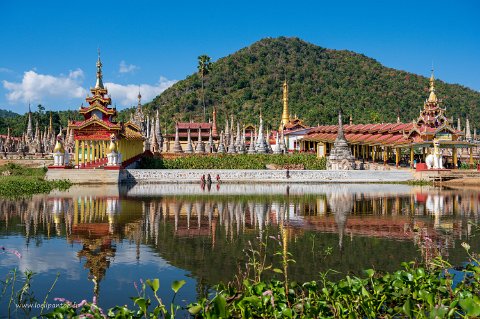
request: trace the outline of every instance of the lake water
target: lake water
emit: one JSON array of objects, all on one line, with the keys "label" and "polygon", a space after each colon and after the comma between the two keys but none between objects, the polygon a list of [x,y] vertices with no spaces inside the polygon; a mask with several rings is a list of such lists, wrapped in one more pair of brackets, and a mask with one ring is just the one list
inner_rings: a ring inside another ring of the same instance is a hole
[{"label": "lake water", "polygon": [[[320,273],[332,269],[340,272],[337,276],[362,273],[363,269],[374,268],[380,271],[398,270],[402,261],[419,260],[437,251],[455,265],[466,261],[466,254],[460,244],[467,241],[474,251],[480,251],[474,223],[478,222],[480,193],[475,190],[443,190],[427,187],[414,187],[403,185],[358,185],[352,184],[300,185],[215,185],[211,189],[193,185],[151,185],[88,187],[73,186],[70,190],[19,200],[0,199],[0,243],[6,250],[0,251],[0,280],[4,281],[10,271],[17,268],[19,277],[26,269],[35,272],[32,284],[35,299],[41,304],[58,273],[58,279],[46,302],[53,305],[55,296],[78,302],[98,296],[98,303],[105,308],[123,304],[132,305],[131,297],[136,295],[142,279],[160,278],[160,295],[166,303],[173,297],[170,288],[171,281],[184,279],[186,283],[175,300],[183,306],[206,294],[216,283],[233,280],[246,263],[246,251],[250,247],[256,250],[264,249],[259,238],[278,238],[286,244],[296,262],[289,265],[289,279],[301,282],[320,278]],[[267,239],[267,264],[280,262],[274,253],[283,249],[276,240]],[[7,291],[0,301],[0,317],[6,317],[11,291]],[[27,315],[19,310],[14,316],[22,317]],[[13,251],[22,254],[19,259]],[[266,276],[275,276],[267,271]]]}]

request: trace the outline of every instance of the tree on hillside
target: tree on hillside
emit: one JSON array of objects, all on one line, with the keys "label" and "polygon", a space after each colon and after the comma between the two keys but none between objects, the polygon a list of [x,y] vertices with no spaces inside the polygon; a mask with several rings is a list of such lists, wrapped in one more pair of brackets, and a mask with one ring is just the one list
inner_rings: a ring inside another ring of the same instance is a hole
[{"label": "tree on hillside", "polygon": [[198,72],[201,78],[202,101],[203,109],[203,113],[204,121],[206,121],[206,110],[205,99],[204,80],[205,76],[209,73],[210,69],[211,62],[210,61],[210,57],[206,55],[202,55],[198,57]]}]

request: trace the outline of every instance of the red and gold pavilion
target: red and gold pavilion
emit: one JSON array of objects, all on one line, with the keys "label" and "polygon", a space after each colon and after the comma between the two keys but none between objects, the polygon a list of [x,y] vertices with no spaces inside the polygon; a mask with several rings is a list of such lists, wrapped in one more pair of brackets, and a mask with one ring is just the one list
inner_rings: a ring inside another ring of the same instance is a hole
[{"label": "red and gold pavilion", "polygon": [[[441,107],[441,100],[437,98],[435,90],[433,71],[430,80],[429,96],[418,117],[410,123],[390,123],[368,124],[352,124],[343,126],[345,137],[352,150],[352,154],[358,159],[376,162],[383,162],[392,161],[398,166],[403,152],[409,159],[410,166],[413,166],[415,153],[419,154],[420,160],[424,161],[427,153],[433,146],[434,139],[438,140],[441,148],[450,150],[443,156],[449,158],[451,166],[456,168],[458,163],[458,150],[468,148],[470,156],[469,164],[473,165],[473,149],[476,145],[463,139],[464,133],[452,127],[453,121],[445,116],[445,109]],[[301,151],[315,151],[319,157],[327,157],[337,136],[338,125],[322,125],[312,128],[301,140]]]},{"label": "red and gold pavilion", "polygon": [[99,54],[96,66],[97,66],[96,84],[95,87],[90,89],[92,96],[87,95],[86,100],[89,105],[86,107],[81,106],[79,112],[84,116],[84,120],[80,121],[69,121],[68,125],[69,129],[74,130],[75,149],[74,162],[76,168],[89,168],[106,166],[107,160],[107,155],[111,137],[115,135],[118,153],[121,154],[121,161],[119,167],[124,167],[136,160],[143,152],[143,138],[139,127],[135,124],[129,121],[125,123],[116,121],[115,119],[117,112],[115,108],[110,107],[111,101],[107,88],[104,87],[102,79],[102,64]]}]

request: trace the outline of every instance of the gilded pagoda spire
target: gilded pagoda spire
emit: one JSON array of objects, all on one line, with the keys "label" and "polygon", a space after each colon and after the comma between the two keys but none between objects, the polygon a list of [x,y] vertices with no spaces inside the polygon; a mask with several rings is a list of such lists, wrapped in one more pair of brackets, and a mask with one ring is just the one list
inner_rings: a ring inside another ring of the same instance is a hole
[{"label": "gilded pagoda spire", "polygon": [[212,133],[215,137],[216,136],[218,135],[216,122],[217,122],[216,112],[216,108],[214,105],[213,109],[212,122]]},{"label": "gilded pagoda spire", "polygon": [[282,116],[281,125],[280,129],[282,130],[285,125],[288,124],[289,120],[288,99],[288,85],[286,79],[283,84],[283,109]]},{"label": "gilded pagoda spire", "polygon": [[428,102],[436,102],[438,101],[435,93],[435,88],[434,83],[435,85],[434,71],[432,67],[432,72],[429,82],[430,80],[430,86],[429,90],[430,94],[428,100]]},{"label": "gilded pagoda spire", "polygon": [[102,79],[102,63],[100,57],[100,51],[98,48],[98,57],[96,65],[97,69],[97,76],[95,88],[105,89],[104,88],[104,87]]}]

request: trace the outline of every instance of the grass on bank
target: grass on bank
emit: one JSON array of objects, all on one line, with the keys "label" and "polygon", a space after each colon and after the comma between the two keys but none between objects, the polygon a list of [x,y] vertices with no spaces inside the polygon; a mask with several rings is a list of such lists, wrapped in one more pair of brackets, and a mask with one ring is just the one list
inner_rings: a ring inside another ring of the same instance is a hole
[{"label": "grass on bank", "polygon": [[166,159],[155,157],[143,158],[140,163],[139,168],[144,169],[265,169],[268,164],[273,164],[283,168],[301,167],[307,170],[326,170],[326,158],[319,158],[314,154],[298,154],[279,155],[269,154],[220,154],[205,156],[201,156],[195,155],[179,157],[174,159]]},{"label": "grass on bank", "polygon": [[12,163],[0,166],[0,197],[13,197],[30,196],[34,194],[44,193],[48,193],[54,189],[58,189],[63,190],[68,189],[72,184],[68,181],[63,180],[59,181],[49,181],[45,180],[46,168],[34,168],[26,167]]}]

